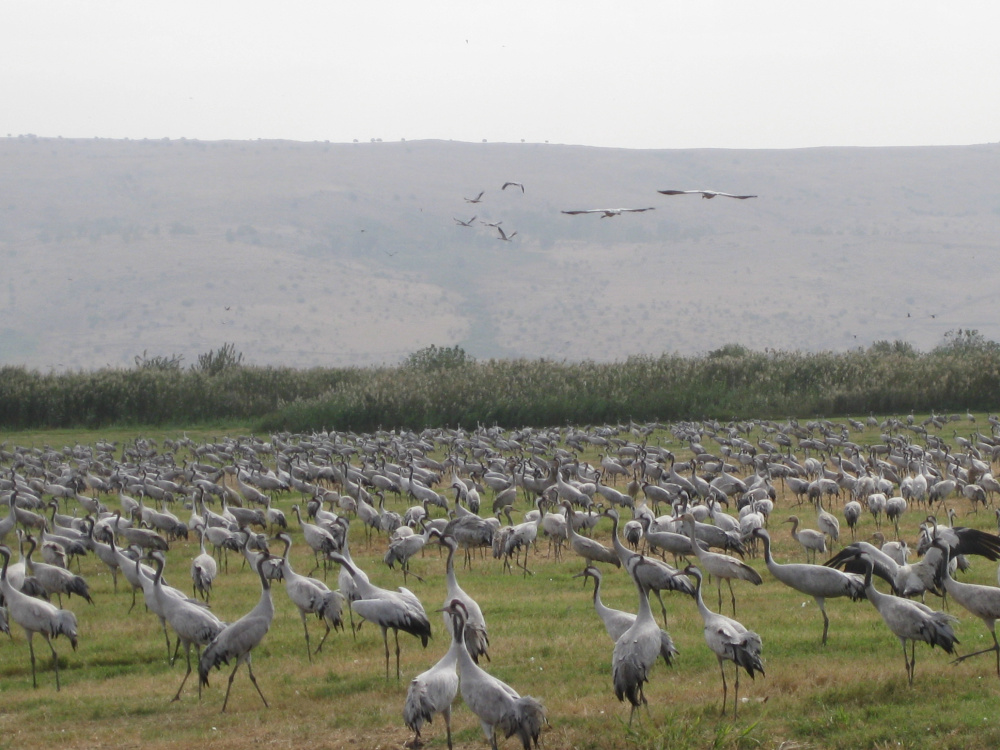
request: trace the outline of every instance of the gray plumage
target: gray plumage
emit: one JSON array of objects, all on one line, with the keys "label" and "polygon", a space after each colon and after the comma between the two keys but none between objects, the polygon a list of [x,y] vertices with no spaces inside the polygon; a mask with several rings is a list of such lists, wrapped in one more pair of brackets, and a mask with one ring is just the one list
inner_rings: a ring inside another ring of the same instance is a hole
[{"label": "gray plumage", "polygon": [[522,697],[510,686],[481,669],[472,659],[464,645],[465,622],[467,613],[464,605],[459,600],[454,600],[444,608],[453,618],[452,638],[462,646],[458,655],[457,669],[459,676],[461,693],[465,703],[478,717],[485,736],[490,743],[492,750],[497,750],[497,729],[508,738],[516,734],[521,741],[523,750],[531,750],[532,744],[537,747],[541,730],[547,722],[544,708],[538,700],[529,696]]},{"label": "gray plumage", "polygon": [[638,590],[638,613],[629,628],[616,639],[612,657],[612,677],[616,697],[621,701],[628,700],[631,705],[629,721],[631,725],[636,707],[647,704],[643,687],[648,680],[649,672],[661,654],[662,646],[661,631],[652,615],[649,603],[647,587],[643,585],[635,571],[647,564],[643,559],[637,557],[630,560],[628,566],[630,575]]},{"label": "gray plumage", "polygon": [[332,629],[343,629],[342,613],[344,597],[338,591],[332,591],[324,582],[294,572],[288,558],[292,540],[288,534],[282,533],[276,537],[286,544],[281,560],[282,574],[287,594],[299,611],[303,626],[308,658],[311,663],[313,653],[311,649],[307,618],[307,614],[314,614],[324,622],[326,630],[315,652],[319,652]]},{"label": "gray plumage", "polygon": [[199,662],[199,679],[201,685],[208,686],[208,677],[210,670],[235,660],[233,669],[229,676],[226,693],[221,711],[225,712],[235,673],[241,663],[246,663],[249,675],[266,708],[268,704],[253,673],[251,661],[251,652],[263,639],[270,627],[274,613],[270,582],[263,572],[263,565],[268,556],[264,556],[258,561],[257,570],[261,583],[261,594],[257,605],[248,613],[236,621],[226,626],[211,642],[203,653]]},{"label": "gray plumage", "polygon": [[10,618],[24,629],[28,642],[31,661],[33,687],[37,688],[33,637],[35,633],[41,634],[50,648],[53,658],[53,666],[56,678],[57,692],[60,688],[58,656],[51,639],[63,634],[70,640],[73,650],[77,649],[77,623],[75,615],[70,611],[60,609],[49,603],[26,595],[11,585],[7,578],[8,565],[11,552],[6,546],[0,546],[0,554],[3,558],[3,566],[0,572],[0,591],[3,595]]},{"label": "gray plumage", "polygon": [[[480,657],[484,657],[489,661],[489,640],[485,618],[478,603],[459,586],[454,567],[454,556],[457,549],[457,543],[452,537],[442,536],[437,532],[433,534],[440,536],[441,544],[449,548],[446,566],[446,578],[447,590],[445,606],[452,600],[460,600],[466,608],[465,631],[464,635],[465,645],[474,661],[478,664]],[[453,625],[452,616],[444,609],[442,609],[445,626],[450,631]]]},{"label": "gray plumage", "polygon": [[[865,589],[868,599],[877,610],[890,631],[899,639],[902,646],[909,684],[912,685],[915,671],[915,645],[918,640],[928,643],[931,647],[940,646],[946,653],[953,654],[955,645],[959,642],[950,624],[958,619],[944,612],[937,612],[918,602],[879,592],[874,587],[872,583],[873,564],[871,558],[865,553],[859,557],[865,566]],[[907,640],[911,644],[910,654],[907,656]]]},{"label": "gray plumage", "polygon": [[829,621],[825,608],[825,599],[846,596],[856,601],[865,597],[864,580],[855,574],[848,574],[826,566],[807,564],[779,564],[772,558],[769,533],[759,528],[753,531],[754,536],[763,540],[765,563],[771,575],[787,586],[812,597],[821,611],[824,620],[822,643],[826,645],[829,625]]},{"label": "gray plumage", "polygon": [[734,697],[734,717],[738,711],[738,696],[740,668],[744,669],[753,680],[756,672],[765,674],[761,657],[762,642],[758,634],[749,630],[736,620],[714,612],[708,609],[703,600],[702,593],[702,573],[696,566],[690,565],[683,571],[696,579],[696,600],[704,625],[704,636],[709,647],[715,654],[719,664],[723,682],[723,697],[722,714],[726,709],[727,685],[724,666],[724,661],[731,661],[735,664],[736,677]]},{"label": "gray plumage", "polygon": [[[405,724],[416,733],[411,746],[418,747],[421,743],[421,729],[425,723],[431,723],[435,714],[442,714],[446,725],[447,739],[449,750],[453,747],[451,732],[451,708],[459,689],[459,679],[457,671],[457,664],[460,652],[464,650],[462,642],[452,637],[448,651],[436,664],[413,679],[410,683],[404,705],[403,714]],[[446,620],[451,617],[445,613]]]}]

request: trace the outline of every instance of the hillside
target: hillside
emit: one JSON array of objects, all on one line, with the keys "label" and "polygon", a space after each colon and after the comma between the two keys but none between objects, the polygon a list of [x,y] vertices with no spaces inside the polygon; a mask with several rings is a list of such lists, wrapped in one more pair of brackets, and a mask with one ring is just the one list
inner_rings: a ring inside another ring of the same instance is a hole
[{"label": "hillside", "polygon": [[[928,350],[951,328],[977,328],[989,338],[1000,339],[997,252],[1000,241],[1000,146],[735,151],[725,150],[634,151],[554,145],[438,142],[358,143],[143,141],[43,139],[28,136],[0,139],[0,248],[7,284],[0,292],[0,363],[55,369],[130,365],[136,354],[183,354],[187,363],[229,341],[252,363],[300,366],[393,363],[423,346],[460,344],[476,357],[620,360],[632,354],[706,351],[734,341],[756,349],[844,350],[880,339],[903,339]],[[663,188],[702,188],[758,194],[753,201],[658,195]],[[608,219],[561,214],[564,209],[649,206],[656,210]],[[498,221],[515,240],[503,243],[481,220]],[[526,191],[499,188],[508,179],[523,183]],[[456,224],[476,215],[474,229]],[[482,203],[466,203],[481,191]]]}]

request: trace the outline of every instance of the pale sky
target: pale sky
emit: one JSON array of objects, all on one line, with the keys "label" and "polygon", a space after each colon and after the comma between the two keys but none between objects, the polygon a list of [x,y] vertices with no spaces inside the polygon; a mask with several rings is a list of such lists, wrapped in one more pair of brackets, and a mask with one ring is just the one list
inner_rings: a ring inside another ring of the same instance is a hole
[{"label": "pale sky", "polygon": [[956,145],[1000,141],[1000,4],[993,0],[953,3],[927,1],[749,2],[745,0],[604,2],[515,1],[321,2],[36,0],[0,0],[0,133],[66,137],[325,140],[430,139],[548,142],[631,148],[786,148],[820,146]]}]

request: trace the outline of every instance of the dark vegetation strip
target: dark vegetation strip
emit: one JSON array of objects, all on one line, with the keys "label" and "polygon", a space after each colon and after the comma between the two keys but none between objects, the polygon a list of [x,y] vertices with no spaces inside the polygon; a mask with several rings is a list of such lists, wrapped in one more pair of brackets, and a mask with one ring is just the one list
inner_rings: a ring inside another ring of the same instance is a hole
[{"label": "dark vegetation strip", "polygon": [[263,431],[328,429],[368,431],[380,428],[495,425],[508,427],[687,419],[885,414],[936,409],[990,411],[1000,399],[1000,345],[962,331],[931,352],[921,354],[903,342],[879,342],[868,349],[841,353],[754,352],[734,344],[695,358],[672,355],[633,357],[617,363],[571,363],[542,360],[474,360],[458,347],[421,349],[400,366],[296,369],[245,365],[233,356],[225,367],[180,369],[178,359],[142,360],[135,368],[43,374],[20,367],[0,367],[0,429],[97,428],[115,426],[172,426],[235,422],[253,424]]}]

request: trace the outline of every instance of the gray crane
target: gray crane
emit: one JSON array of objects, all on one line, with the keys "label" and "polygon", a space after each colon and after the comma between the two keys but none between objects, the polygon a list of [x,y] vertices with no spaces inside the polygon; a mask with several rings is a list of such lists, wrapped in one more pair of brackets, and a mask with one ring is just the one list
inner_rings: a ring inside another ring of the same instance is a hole
[{"label": "gray crane", "polygon": [[[601,600],[600,591],[602,583],[602,575],[599,569],[589,566],[573,577],[592,577],[595,581],[595,588],[593,598],[595,609],[612,641],[616,642],[634,623],[636,615],[628,612],[607,607]],[[660,633],[661,642],[660,655],[667,666],[672,666],[673,657],[678,653],[669,634],[661,628]]]},{"label": "gray crane", "polygon": [[523,750],[531,750],[532,742],[537,748],[539,736],[543,727],[547,723],[544,708],[538,700],[529,696],[522,697],[510,686],[486,672],[475,663],[465,647],[464,636],[467,611],[461,601],[453,600],[443,609],[453,617],[452,638],[461,645],[458,655],[457,671],[459,675],[461,692],[464,702],[478,717],[485,736],[493,750],[497,750],[497,730],[502,731],[507,739],[516,733],[522,744]]},{"label": "gray crane", "polygon": [[[912,686],[915,670],[915,645],[918,640],[928,643],[931,647],[940,646],[947,654],[954,654],[954,645],[959,642],[951,626],[957,619],[949,614],[935,611],[918,602],[879,592],[872,583],[873,561],[867,553],[862,553],[859,558],[865,567],[865,591],[869,600],[876,609],[891,632],[899,639],[902,646],[909,684]],[[911,648],[908,656],[906,647],[909,640]]]},{"label": "gray crane", "polygon": [[205,545],[205,528],[198,527],[197,532],[199,536],[199,553],[192,561],[190,570],[192,581],[192,595],[197,596],[200,592],[206,603],[210,600],[212,586],[218,571],[217,563],[214,557],[207,553]]},{"label": "gray crane", "polygon": [[[410,747],[419,747],[421,743],[421,729],[425,723],[431,723],[435,714],[441,714],[445,722],[449,750],[453,749],[451,730],[451,708],[459,689],[459,679],[457,671],[457,664],[460,654],[464,649],[462,642],[453,638],[448,649],[442,658],[429,669],[421,673],[412,680],[409,686],[403,709],[404,723],[416,733]],[[446,611],[445,616],[446,620],[450,620],[450,616]]]},{"label": "gray crane", "polygon": [[617,553],[591,538],[582,536],[575,531],[573,524],[575,512],[570,502],[565,500],[561,504],[567,511],[567,534],[570,545],[574,552],[585,560],[585,567],[590,565],[595,561],[611,564],[618,568],[622,565]]},{"label": "gray crane", "polygon": [[791,534],[794,540],[800,544],[806,552],[807,561],[814,560],[819,553],[826,554],[827,550],[826,541],[826,535],[818,530],[805,528],[799,530],[800,519],[796,515],[792,515],[784,522],[792,524]]},{"label": "gray crane", "polygon": [[344,598],[339,592],[330,590],[326,584],[319,580],[296,573],[289,562],[289,552],[292,545],[292,538],[286,533],[282,532],[275,538],[285,543],[284,553],[281,558],[281,570],[287,594],[299,611],[304,630],[308,658],[311,663],[313,653],[311,649],[307,618],[307,614],[314,614],[325,622],[326,630],[315,652],[320,651],[332,629],[343,629],[342,612]]},{"label": "gray crane", "polygon": [[62,607],[62,594],[71,596],[75,594],[84,598],[88,603],[93,604],[86,581],[80,576],[74,574],[62,567],[33,561],[31,557],[36,545],[34,538],[29,534],[26,538],[28,549],[25,555],[25,568],[27,575],[33,576],[49,595],[56,594]]},{"label": "gray crane", "polygon": [[[184,686],[192,671],[190,653],[192,644],[196,649],[196,658],[200,661],[201,649],[209,644],[224,628],[225,624],[206,607],[200,603],[169,593],[162,581],[162,574],[166,559],[161,552],[155,551],[150,555],[155,562],[155,574],[152,582],[154,598],[157,600],[165,618],[177,636],[177,648],[184,644],[187,669],[180,685],[171,702],[178,701]],[[199,700],[201,696],[201,687],[199,683]]]},{"label": "gray crane", "polygon": [[619,701],[628,700],[631,705],[629,724],[631,725],[636,707],[648,704],[642,687],[648,680],[648,675],[662,651],[662,632],[653,617],[649,602],[649,589],[642,582],[638,571],[648,564],[640,555],[629,559],[626,567],[638,590],[638,612],[630,627],[616,640],[612,657],[612,676],[615,693]]},{"label": "gray crane", "polygon": [[400,676],[398,631],[402,630],[420,639],[424,648],[431,636],[431,627],[425,611],[417,596],[404,587],[400,587],[396,592],[374,586],[363,573],[359,575],[359,570],[340,554],[332,553],[330,559],[338,563],[352,575],[357,591],[358,598],[351,602],[351,607],[364,619],[378,625],[382,633],[385,647],[386,679],[389,679],[389,662],[390,654],[387,638],[388,629],[394,631],[397,680]]},{"label": "gray crane", "polygon": [[846,596],[857,602],[865,596],[863,579],[859,576],[842,572],[833,568],[820,565],[802,564],[779,564],[772,558],[769,533],[765,530],[759,528],[753,530],[753,535],[763,541],[765,562],[770,573],[778,580],[789,587],[813,597],[823,616],[824,622],[822,640],[824,646],[827,640],[829,621],[825,608],[825,599]]},{"label": "gray crane", "polygon": [[709,574],[716,577],[718,590],[718,607],[722,609],[721,584],[722,580],[726,581],[730,591],[733,615],[736,611],[735,598],[731,582],[733,578],[747,581],[754,585],[760,585],[763,580],[758,572],[748,565],[730,556],[702,549],[697,543],[695,535],[695,519],[690,513],[686,513],[680,518],[691,541],[694,553],[700,564]]},{"label": "gray crane", "polygon": [[693,194],[700,194],[703,199],[711,199],[717,196],[720,196],[743,200],[758,197],[755,195],[743,195],[731,194],[723,192],[708,190],[682,190],[669,189],[665,190],[658,190],[659,193],[670,196]]},{"label": "gray crane", "polygon": [[689,565],[683,571],[696,579],[696,600],[704,625],[704,636],[709,647],[716,655],[722,676],[723,686],[723,697],[722,714],[726,712],[727,683],[725,674],[724,661],[732,661],[735,666],[736,675],[733,707],[735,717],[738,711],[739,674],[741,666],[753,680],[756,672],[764,674],[763,663],[761,659],[762,641],[758,634],[749,630],[736,620],[714,612],[708,609],[703,600],[702,593],[702,573],[695,565]]},{"label": "gray crane", "polygon": [[944,589],[953,599],[972,614],[982,620],[990,632],[994,642],[993,647],[974,652],[957,658],[953,663],[958,663],[968,658],[992,651],[996,652],[997,670],[998,677],[1000,677],[1000,646],[996,634],[996,620],[1000,618],[1000,587],[965,583],[954,580],[950,574],[950,550],[945,550],[946,556],[941,568]]},{"label": "gray crane", "polygon": [[[460,600],[466,608],[465,635],[465,643],[470,655],[477,664],[483,655],[489,661],[489,640],[485,618],[478,603],[458,585],[454,567],[454,557],[458,544],[452,537],[442,535],[436,530],[431,534],[438,537],[442,545],[448,547],[448,555],[446,565],[446,581],[447,589],[445,607],[451,600]],[[452,629],[452,618],[446,611],[442,610],[446,629]]]},{"label": "gray crane", "polygon": [[209,686],[208,676],[211,669],[220,667],[223,663],[228,664],[231,659],[235,661],[234,667],[228,679],[228,684],[221,712],[225,712],[231,687],[238,667],[245,662],[252,682],[266,707],[268,703],[259,686],[252,670],[251,655],[252,651],[263,639],[270,627],[274,613],[270,581],[264,574],[263,567],[265,562],[270,557],[265,555],[258,560],[257,571],[261,584],[261,594],[258,603],[250,612],[224,628],[206,647],[199,662],[199,675],[200,685]]},{"label": "gray crane", "polygon": [[50,639],[64,635],[70,640],[73,650],[77,649],[77,623],[75,615],[71,611],[58,608],[48,602],[28,596],[17,589],[7,579],[8,565],[11,552],[8,547],[0,545],[0,554],[3,558],[3,566],[0,572],[0,591],[3,595],[10,618],[24,629],[28,641],[31,662],[33,687],[37,688],[36,663],[33,647],[33,637],[35,633],[41,634],[49,646],[52,653],[57,689],[60,690],[58,655]]},{"label": "gray crane", "polygon": [[[660,604],[665,629],[667,626],[666,608],[662,598],[662,590],[677,591],[694,596],[694,587],[689,580],[674,568],[664,562],[628,550],[621,542],[618,536],[619,515],[616,509],[607,509],[602,514],[612,519],[613,526],[612,533],[613,546],[622,564],[634,575],[639,576],[640,583],[650,591],[655,592]],[[640,567],[635,567],[633,562],[640,559],[647,563]]]}]

